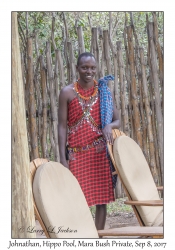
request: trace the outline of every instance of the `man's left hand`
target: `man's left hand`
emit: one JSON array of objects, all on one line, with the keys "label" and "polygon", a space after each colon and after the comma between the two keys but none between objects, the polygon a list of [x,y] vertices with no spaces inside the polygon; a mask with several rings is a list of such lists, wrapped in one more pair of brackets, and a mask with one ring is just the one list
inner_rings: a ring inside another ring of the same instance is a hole
[{"label": "man's left hand", "polygon": [[112,133],[112,128],[110,124],[107,124],[104,128],[103,130],[102,128],[102,132],[104,137],[107,143],[108,141],[110,145],[111,144],[112,144],[112,146],[114,141]]}]

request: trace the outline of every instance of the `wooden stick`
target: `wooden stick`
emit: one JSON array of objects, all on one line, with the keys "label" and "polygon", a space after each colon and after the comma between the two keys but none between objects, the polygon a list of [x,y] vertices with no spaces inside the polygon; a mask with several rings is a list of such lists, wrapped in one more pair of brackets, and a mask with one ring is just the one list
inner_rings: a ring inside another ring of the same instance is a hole
[{"label": "wooden stick", "polygon": [[156,185],[158,185],[158,178],[156,166],[155,154],[154,143],[152,126],[151,117],[150,101],[149,100],[148,90],[146,76],[145,66],[145,62],[143,48],[139,48],[140,57],[141,63],[142,81],[143,91],[143,98],[145,105],[145,110],[147,122],[149,146],[150,163],[149,165]]},{"label": "wooden stick", "polygon": [[83,53],[84,51],[85,53],[85,49],[84,40],[82,26],[78,26],[77,29],[78,40],[79,48],[79,54]]},{"label": "wooden stick", "polygon": [[42,124],[42,132],[41,145],[43,156],[43,158],[47,158],[48,157],[47,152],[47,95],[46,78],[46,68],[44,64],[44,61],[43,56],[40,56],[40,71],[41,79],[42,97],[42,117],[43,115]]},{"label": "wooden stick", "polygon": [[162,112],[160,108],[161,106],[160,92],[158,75],[157,72],[157,57],[155,49],[155,45],[153,39],[153,23],[149,22],[148,24],[148,28],[150,45],[150,49],[151,57],[150,55],[151,60],[151,64],[153,80],[155,96],[156,103],[155,101],[156,113],[157,124],[158,138],[158,144],[160,152],[160,162],[162,177],[162,181],[163,179],[163,121]]},{"label": "wooden stick", "polygon": [[34,94],[34,90],[33,75],[33,54],[32,43],[33,41],[31,37],[29,37],[28,40],[27,45],[28,63],[28,77],[29,95],[29,106],[28,111],[29,111],[30,137],[31,151],[32,155],[32,159],[38,158],[39,157],[38,144],[37,135],[36,116],[36,106]]},{"label": "wooden stick", "polygon": [[54,83],[52,67],[51,58],[51,53],[50,42],[47,42],[46,47],[46,54],[47,64],[48,76],[50,91],[50,97],[51,111],[51,115],[53,130],[54,143],[55,147],[54,149],[55,151],[55,161],[58,161],[59,163],[59,155],[58,138],[58,115],[56,102],[55,93]]},{"label": "wooden stick", "polygon": [[155,200],[141,201],[135,201],[131,200],[133,201],[125,201],[124,203],[128,205],[145,206],[163,206],[163,200]]},{"label": "wooden stick", "polygon": [[119,82],[120,87],[120,91],[121,109],[121,115],[122,119],[123,127],[122,131],[128,135],[129,135],[129,131],[128,116],[128,112],[126,102],[126,87],[125,85],[124,66],[122,52],[122,46],[120,41],[118,41],[117,44],[117,52],[118,60],[119,74],[119,78],[120,84]]},{"label": "wooden stick", "polygon": [[131,91],[132,101],[134,116],[134,122],[135,130],[136,140],[140,147],[142,148],[142,139],[141,128],[140,119],[140,115],[138,107],[137,92],[136,82],[135,71],[134,53],[133,37],[132,37],[133,35],[131,26],[128,26],[127,29],[128,42],[129,58],[130,67],[131,83]]}]

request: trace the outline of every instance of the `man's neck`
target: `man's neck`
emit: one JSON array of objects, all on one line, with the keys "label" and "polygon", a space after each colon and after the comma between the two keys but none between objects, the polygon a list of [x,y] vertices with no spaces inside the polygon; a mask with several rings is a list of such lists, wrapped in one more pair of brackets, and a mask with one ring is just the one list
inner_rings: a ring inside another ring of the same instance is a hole
[{"label": "man's neck", "polygon": [[94,80],[89,82],[82,81],[80,78],[78,81],[78,84],[84,89],[88,89],[94,86]]}]

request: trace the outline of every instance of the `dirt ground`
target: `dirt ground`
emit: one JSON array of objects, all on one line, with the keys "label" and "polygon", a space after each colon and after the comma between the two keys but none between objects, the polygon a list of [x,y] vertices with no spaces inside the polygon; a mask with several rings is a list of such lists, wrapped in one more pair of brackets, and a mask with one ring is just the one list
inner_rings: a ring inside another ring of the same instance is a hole
[{"label": "dirt ground", "polygon": [[110,216],[110,215],[107,216],[106,221],[105,227],[106,229],[113,228],[131,226],[139,226],[138,220],[137,219],[134,213],[135,212],[128,212],[130,213],[122,212],[118,212],[115,214]]}]

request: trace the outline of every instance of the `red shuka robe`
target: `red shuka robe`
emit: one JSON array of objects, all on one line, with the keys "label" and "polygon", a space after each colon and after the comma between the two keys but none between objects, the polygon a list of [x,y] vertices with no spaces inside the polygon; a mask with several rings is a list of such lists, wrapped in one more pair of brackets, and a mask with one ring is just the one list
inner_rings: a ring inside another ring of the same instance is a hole
[{"label": "red shuka robe", "polygon": [[[112,185],[112,179],[109,162],[106,152],[106,145],[104,139],[101,143],[96,146],[91,147],[90,149],[79,152],[74,152],[69,154],[69,166],[70,170],[77,179],[81,187],[86,199],[88,206],[90,206],[102,204],[106,204],[110,202],[115,201],[114,195],[114,191]],[[102,132],[100,127],[101,123],[100,116],[100,101],[97,93],[96,101],[91,107],[90,114],[93,119],[98,127],[96,127],[87,119],[82,120],[78,125],[75,125],[77,121],[79,121],[83,113],[82,107],[80,103],[82,101],[76,97],[69,103],[68,108],[68,127],[74,126],[70,130],[68,134],[68,144],[70,148],[78,148],[85,147],[92,144],[97,139],[102,137]],[[94,87],[87,90],[82,89],[78,84],[78,90],[80,94],[84,96],[88,96],[92,95],[94,91]]]}]

